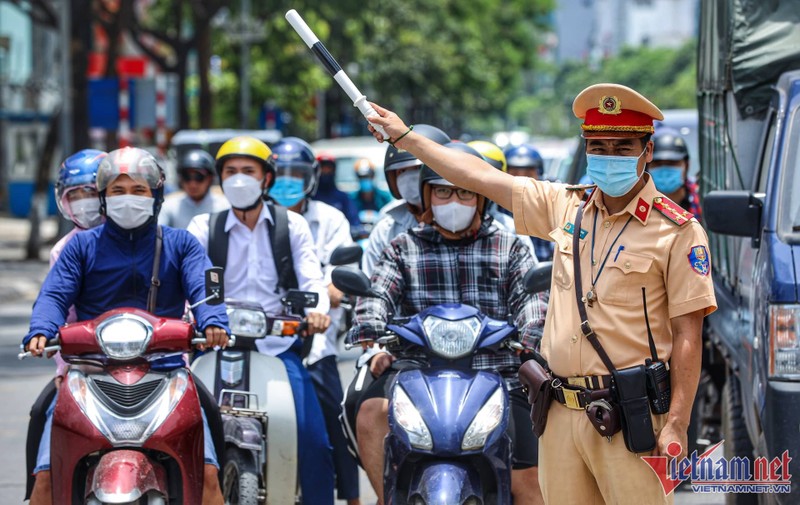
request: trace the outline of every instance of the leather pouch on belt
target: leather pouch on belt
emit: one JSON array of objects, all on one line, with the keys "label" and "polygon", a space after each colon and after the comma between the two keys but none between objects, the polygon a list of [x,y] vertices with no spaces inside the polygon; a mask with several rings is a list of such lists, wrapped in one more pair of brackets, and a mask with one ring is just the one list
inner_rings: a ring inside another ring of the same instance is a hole
[{"label": "leather pouch on belt", "polygon": [[635,453],[649,452],[656,447],[656,441],[650,411],[649,401],[646,390],[646,374],[645,367],[641,365],[634,367],[612,371],[614,382],[613,386],[616,392],[616,399],[621,409],[621,422],[623,435],[626,446],[629,451]]},{"label": "leather pouch on belt", "polygon": [[590,422],[597,432],[603,436],[610,437],[620,431],[621,427],[619,406],[611,403],[608,398],[604,398],[593,400],[586,408],[586,413]]},{"label": "leather pouch on belt", "polygon": [[529,402],[532,406],[531,409],[531,419],[534,433],[537,437],[541,437],[545,429],[550,403],[553,397],[552,386],[553,377],[542,365],[535,360],[532,359],[525,362],[519,369],[519,377],[520,381],[527,389]]}]

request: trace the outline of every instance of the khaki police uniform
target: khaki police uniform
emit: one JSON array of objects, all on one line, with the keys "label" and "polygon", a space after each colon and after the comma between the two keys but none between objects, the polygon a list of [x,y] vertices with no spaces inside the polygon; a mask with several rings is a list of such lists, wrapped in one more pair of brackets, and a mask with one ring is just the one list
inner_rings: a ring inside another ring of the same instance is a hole
[{"label": "khaki police uniform", "polygon": [[[581,332],[575,292],[573,255],[579,253],[584,294],[593,288],[597,301],[587,306],[589,322],[616,368],[620,369],[643,364],[650,354],[642,300],[642,286],[646,291],[648,316],[659,358],[667,362],[672,352],[672,330],[670,319],[700,310],[707,314],[715,310],[716,304],[710,272],[707,237],[701,225],[686,212],[658,192],[646,173],[646,184],[621,212],[610,215],[598,190],[586,205],[580,231],[574,229],[575,217],[586,190],[520,177],[515,179],[513,187],[513,211],[517,232],[552,240],[555,244],[552,285],[541,350],[554,374],[561,377],[600,376],[610,374],[598,354]],[[631,503],[672,503],[672,494],[667,498],[653,470],[639,456],[626,450],[622,433],[617,433],[610,442],[592,427],[583,409],[570,409],[555,400],[551,405],[545,432],[540,439],[539,474],[545,501],[552,504]],[[659,432],[667,420],[665,415],[654,416],[654,429]],[[579,250],[573,251],[573,233],[580,233]],[[614,88],[616,107],[627,105]],[[594,266],[592,262],[592,236],[594,240]],[[597,277],[604,259],[605,265]]]}]

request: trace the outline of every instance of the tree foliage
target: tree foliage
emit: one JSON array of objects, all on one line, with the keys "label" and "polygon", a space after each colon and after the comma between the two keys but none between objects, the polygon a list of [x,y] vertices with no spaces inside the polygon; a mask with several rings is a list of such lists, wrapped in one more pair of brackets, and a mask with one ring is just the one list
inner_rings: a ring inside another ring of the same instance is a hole
[{"label": "tree foliage", "polygon": [[571,135],[577,131],[579,122],[571,112],[573,98],[588,85],[603,82],[613,82],[630,86],[649,98],[662,109],[683,108],[696,108],[696,41],[692,40],[677,49],[644,47],[623,49],[618,56],[603,60],[594,65],[588,65],[584,62],[569,62],[558,68],[549,69],[553,76],[553,85],[534,94],[515,101],[510,108],[511,115],[516,123],[538,134]]},{"label": "tree foliage", "polygon": [[[291,113],[294,120],[291,131],[310,137],[316,130],[315,100],[320,96],[326,97],[329,122],[358,115],[356,111],[284,19],[285,10],[295,7],[346,70],[358,69],[352,78],[368,97],[402,113],[411,121],[437,123],[454,134],[459,132],[471,117],[502,116],[509,100],[521,87],[523,71],[534,67],[542,17],[553,8],[553,0],[477,0],[469,2],[446,0],[435,2],[416,0],[401,2],[362,2],[344,0],[333,3],[285,1],[253,4],[253,14],[267,26],[267,40],[251,48],[252,69],[251,82],[254,105],[270,100]],[[216,97],[215,121],[221,126],[235,124],[238,104],[238,48],[227,41],[224,26],[214,38],[214,51],[222,57],[223,73],[211,81]],[[237,1],[230,4],[231,15],[236,15]]]}]

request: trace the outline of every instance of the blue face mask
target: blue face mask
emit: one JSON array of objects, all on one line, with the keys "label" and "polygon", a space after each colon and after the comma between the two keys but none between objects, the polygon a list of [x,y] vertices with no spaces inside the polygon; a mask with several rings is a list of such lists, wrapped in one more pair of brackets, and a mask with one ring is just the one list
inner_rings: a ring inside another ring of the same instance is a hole
[{"label": "blue face mask", "polygon": [[676,191],[684,184],[683,169],[681,166],[661,166],[650,170],[650,174],[658,190],[665,194],[670,194]]},{"label": "blue face mask", "polygon": [[611,197],[620,197],[628,193],[640,179],[637,169],[639,160],[646,150],[638,156],[612,156],[587,154],[587,173],[602,192]]},{"label": "blue face mask", "polygon": [[365,193],[372,192],[374,188],[373,180],[369,179],[360,179],[359,183],[360,185],[360,191]]},{"label": "blue face mask", "polygon": [[280,176],[276,178],[275,183],[269,191],[269,195],[277,201],[281,205],[287,207],[291,207],[295,205],[305,197],[304,186],[304,182],[302,178],[298,178],[285,176]]}]

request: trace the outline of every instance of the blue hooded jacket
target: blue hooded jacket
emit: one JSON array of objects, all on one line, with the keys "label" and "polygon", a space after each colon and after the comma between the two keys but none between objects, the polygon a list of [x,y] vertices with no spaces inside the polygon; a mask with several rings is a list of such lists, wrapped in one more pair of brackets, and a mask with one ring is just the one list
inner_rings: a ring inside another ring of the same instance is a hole
[{"label": "blue hooded jacket", "polygon": [[[146,308],[155,251],[155,224],[151,223],[140,229],[129,231],[108,223],[74,235],[47,276],[33,308],[29,333],[23,339],[24,345],[34,336],[40,334],[50,339],[57,335],[59,327],[64,324],[70,306],[75,305],[78,321],[92,319],[111,309],[125,307]],[[159,273],[160,285],[158,292],[155,314],[162,317],[179,318],[183,315],[186,301],[193,303],[205,298],[205,270],[212,266],[204,250],[196,238],[186,231],[163,226],[163,244]],[[225,305],[200,304],[194,311],[198,328],[202,330],[211,325],[229,330]]]}]

